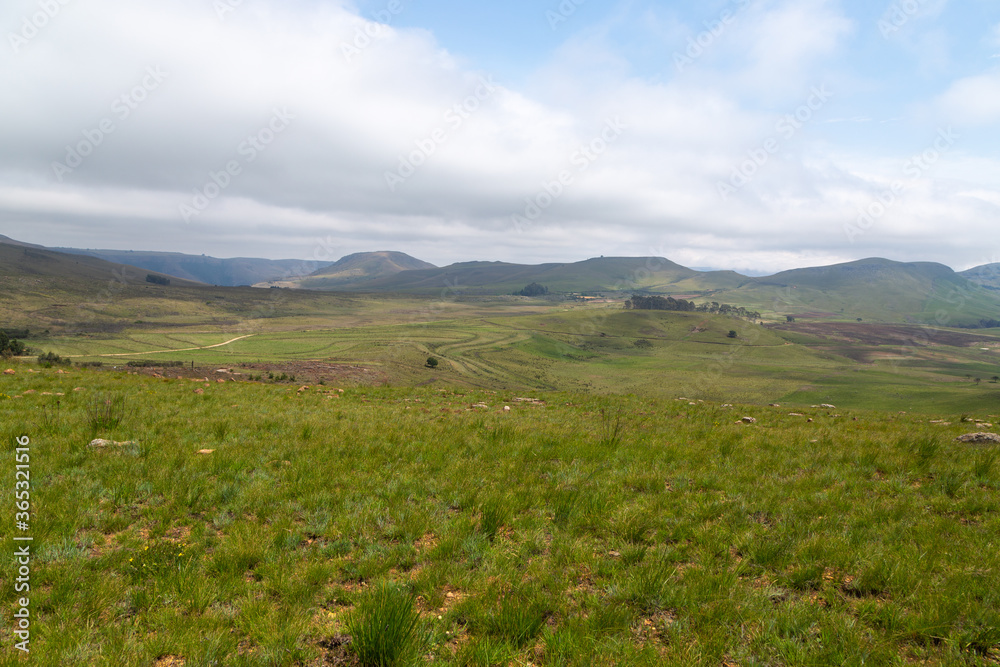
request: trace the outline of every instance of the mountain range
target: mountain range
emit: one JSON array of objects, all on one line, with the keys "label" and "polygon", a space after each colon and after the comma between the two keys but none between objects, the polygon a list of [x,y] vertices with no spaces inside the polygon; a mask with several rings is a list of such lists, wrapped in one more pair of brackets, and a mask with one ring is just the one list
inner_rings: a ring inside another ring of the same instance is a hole
[{"label": "mountain range", "polygon": [[731,271],[697,271],[660,257],[599,257],[571,263],[519,264],[503,262],[471,261],[438,267],[400,252],[384,251],[351,254],[333,263],[294,260],[222,259],[173,253],[49,249],[0,236],[0,275],[51,275],[84,279],[105,278],[128,267],[139,278],[145,272],[170,278],[176,286],[244,284],[293,287],[314,291],[373,292],[455,297],[511,295],[531,283],[543,284],[552,294],[650,293],[729,303],[757,311],[828,318],[923,322],[944,325],[1000,318],[1000,264],[989,264],[958,273],[944,265],[931,262],[898,262],[877,257],[828,266],[794,269],[756,278]]}]

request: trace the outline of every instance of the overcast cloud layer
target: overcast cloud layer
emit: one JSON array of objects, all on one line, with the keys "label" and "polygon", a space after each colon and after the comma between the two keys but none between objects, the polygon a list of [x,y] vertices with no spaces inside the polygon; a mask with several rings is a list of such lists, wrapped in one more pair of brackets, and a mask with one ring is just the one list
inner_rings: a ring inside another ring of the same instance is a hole
[{"label": "overcast cloud layer", "polygon": [[331,260],[356,251],[397,249],[437,264],[476,259],[524,262],[574,261],[597,255],[661,255],[689,266],[771,271],[875,256],[943,262],[958,269],[1000,260],[996,231],[1000,208],[1000,9],[985,0],[906,0],[893,4],[822,0],[732,0],[701,3],[576,1],[510,2],[496,18],[405,0],[370,2],[239,0],[118,1],[108,0],[11,0],[0,28],[0,234],[45,245]]}]

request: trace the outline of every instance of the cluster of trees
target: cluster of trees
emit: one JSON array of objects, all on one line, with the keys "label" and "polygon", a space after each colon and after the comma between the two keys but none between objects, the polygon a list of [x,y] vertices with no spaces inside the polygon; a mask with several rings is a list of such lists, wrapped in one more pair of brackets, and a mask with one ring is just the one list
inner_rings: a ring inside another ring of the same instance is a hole
[{"label": "cluster of trees", "polygon": [[0,330],[0,355],[4,358],[9,358],[15,356],[23,356],[28,354],[28,348],[20,341],[11,337],[4,331]]},{"label": "cluster of trees", "polygon": [[676,299],[672,297],[634,295],[625,302],[625,309],[648,310],[684,311],[691,312],[705,312],[715,314],[721,314],[750,319],[760,319],[761,315],[758,311],[751,311],[742,307],[714,302],[698,304],[682,299]]},{"label": "cluster of trees", "polygon": [[146,278],[146,282],[165,286],[170,285],[170,279],[160,276],[152,274],[147,274]]},{"label": "cluster of trees", "polygon": [[531,297],[545,295],[549,293],[548,288],[535,282],[531,283],[518,292],[513,293],[516,295]]}]

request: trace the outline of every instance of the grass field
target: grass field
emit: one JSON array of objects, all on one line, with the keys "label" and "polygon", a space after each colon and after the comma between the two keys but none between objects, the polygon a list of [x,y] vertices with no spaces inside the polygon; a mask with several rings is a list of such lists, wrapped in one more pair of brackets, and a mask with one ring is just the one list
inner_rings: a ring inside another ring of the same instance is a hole
[{"label": "grass field", "polygon": [[[689,397],[719,402],[806,405],[825,403],[854,408],[917,411],[948,410],[962,412],[994,409],[1000,397],[1000,385],[990,380],[1000,372],[1000,337],[995,330],[968,331],[900,325],[817,322],[765,326],[723,316],[689,313],[623,311],[618,304],[583,305],[543,301],[433,302],[382,297],[365,304],[333,309],[326,319],[277,310],[266,318],[253,318],[236,325],[134,326],[118,332],[51,335],[28,343],[81,362],[99,361],[108,366],[122,366],[131,360],[180,361],[207,369],[247,367],[248,375],[268,368],[313,381],[411,386],[429,383],[460,388],[581,391],[607,395],[633,394],[663,398]],[[337,368],[368,368],[371,373],[342,378]],[[424,367],[429,355],[443,362],[435,371]]]},{"label": "grass field", "polygon": [[[31,513],[31,665],[302,665],[375,664],[539,665],[990,665],[1000,660],[1000,467],[996,450],[954,442],[954,438],[997,418],[985,412],[903,415],[866,411],[735,406],[687,400],[451,388],[336,387],[161,379],[107,372],[19,367],[0,378],[0,413],[9,450],[18,436],[30,437]],[[19,664],[9,624],[0,629],[4,663]],[[12,615],[18,596],[5,576],[0,603]],[[15,526],[5,520],[0,533],[9,549]],[[128,444],[88,448],[95,436]],[[13,486],[13,455],[3,476]]]}]

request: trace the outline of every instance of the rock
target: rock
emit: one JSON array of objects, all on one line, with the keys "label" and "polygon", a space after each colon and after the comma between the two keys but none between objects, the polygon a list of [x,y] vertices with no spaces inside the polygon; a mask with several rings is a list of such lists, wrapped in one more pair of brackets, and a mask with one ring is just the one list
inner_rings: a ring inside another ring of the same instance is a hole
[{"label": "rock", "polygon": [[975,443],[979,444],[986,443],[1000,443],[1000,435],[994,433],[984,432],[977,432],[963,435],[956,438],[957,441],[968,443]]},{"label": "rock", "polygon": [[298,391],[299,393],[307,391],[309,388],[309,386],[303,386],[298,389]]},{"label": "rock", "polygon": [[59,369],[55,372],[58,374],[66,374],[67,372],[61,369]]},{"label": "rock", "polygon": [[194,390],[195,395],[196,394],[203,394],[205,393],[203,388],[198,388]]},{"label": "rock", "polygon": [[836,409],[836,406],[829,404],[821,404],[820,406],[821,408],[832,409]]},{"label": "rock", "polygon": [[511,409],[511,407],[509,406],[504,406],[503,409],[504,412],[509,412]]},{"label": "rock", "polygon": [[811,423],[815,421],[811,418],[808,418],[807,421],[807,423]]},{"label": "rock", "polygon": [[750,424],[754,424],[758,421],[755,418],[751,417],[744,417],[739,421],[735,423],[739,423]]},{"label": "rock", "polygon": [[770,407],[779,408],[781,407],[780,404],[774,403],[772,403],[768,406]]},{"label": "rock", "polygon": [[225,380],[221,378],[220,378],[215,381],[218,383],[225,383]]},{"label": "rock", "polygon": [[800,413],[796,413],[792,412],[794,413],[789,413],[789,416],[799,417],[804,416],[804,415]]},{"label": "rock", "polygon": [[205,455],[214,453],[215,450],[211,449],[202,449],[196,453]]},{"label": "rock", "polygon": [[117,442],[104,439],[94,439],[89,444],[90,447],[100,448],[113,446],[116,447],[122,447],[136,444],[135,441]]},{"label": "rock", "polygon": [[16,374],[16,371],[13,369],[9,369],[11,368],[7,369],[3,372],[6,375],[12,375]]},{"label": "rock", "polygon": [[471,406],[474,408],[480,408],[480,409],[489,407],[487,404],[483,403],[478,403]]},{"label": "rock", "polygon": [[77,387],[72,390],[75,392],[83,391],[83,387]]}]

